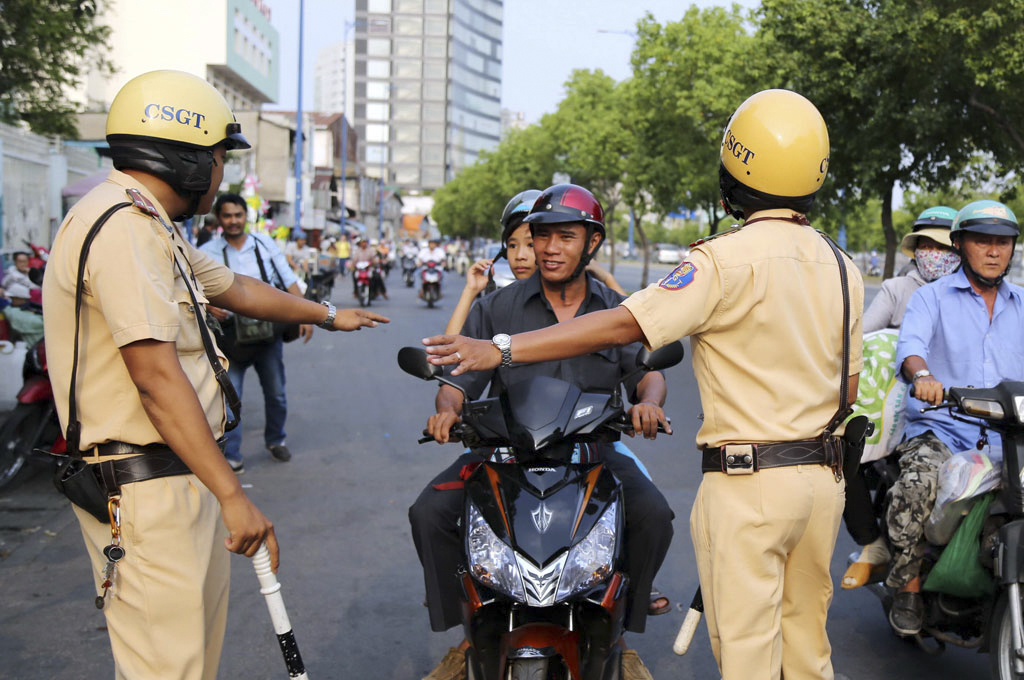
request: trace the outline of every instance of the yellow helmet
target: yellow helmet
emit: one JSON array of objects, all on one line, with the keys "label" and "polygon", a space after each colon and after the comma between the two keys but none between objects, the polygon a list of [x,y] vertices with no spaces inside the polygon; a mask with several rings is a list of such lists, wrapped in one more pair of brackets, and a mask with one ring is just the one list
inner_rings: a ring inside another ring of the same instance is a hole
[{"label": "yellow helmet", "polygon": [[787,207],[802,213],[809,209],[826,176],[829,162],[829,143],[826,125],[820,113],[809,100],[792,91],[775,89],[756,93],[743,102],[731,118],[725,132],[721,148],[720,182],[724,201],[728,210],[738,217],[742,217],[744,209],[749,212],[760,209]]},{"label": "yellow helmet", "polygon": [[229,149],[246,149],[252,147],[241,133],[241,129],[223,96],[205,80],[185,72],[170,70],[160,70],[146,73],[132,79],[119,90],[110,107],[106,124],[106,138],[127,136],[132,138],[165,141],[195,148],[210,148],[225,141]]},{"label": "yellow helmet", "polygon": [[213,148],[222,143],[229,149],[247,149],[252,147],[241,133],[241,128],[221,94],[202,78],[181,71],[161,70],[146,73],[132,79],[119,90],[111,105],[106,124],[106,134],[114,166],[117,170],[134,169],[151,174],[166,182],[179,194],[189,200],[189,206],[182,215],[172,216],[176,219],[184,219],[192,216],[210,187],[214,161]]}]

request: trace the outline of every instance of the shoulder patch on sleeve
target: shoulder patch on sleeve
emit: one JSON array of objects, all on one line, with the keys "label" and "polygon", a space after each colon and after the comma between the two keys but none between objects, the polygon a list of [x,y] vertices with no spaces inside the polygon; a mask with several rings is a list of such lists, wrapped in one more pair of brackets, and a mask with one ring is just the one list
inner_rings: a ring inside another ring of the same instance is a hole
[{"label": "shoulder patch on sleeve", "polygon": [[679,290],[687,286],[694,280],[697,269],[693,263],[689,262],[683,262],[668,275],[659,282],[659,287],[669,290]]}]

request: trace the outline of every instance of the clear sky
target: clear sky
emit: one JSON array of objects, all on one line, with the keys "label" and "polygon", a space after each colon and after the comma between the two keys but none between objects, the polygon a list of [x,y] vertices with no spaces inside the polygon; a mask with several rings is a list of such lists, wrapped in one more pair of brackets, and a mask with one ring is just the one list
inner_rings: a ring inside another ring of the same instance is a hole
[{"label": "clear sky", "polygon": [[[630,75],[629,57],[633,42],[631,34],[637,21],[648,11],[661,22],[679,19],[692,3],[700,6],[727,5],[725,1],[700,0],[694,3],[677,0],[514,0],[504,0],[502,107],[524,112],[528,122],[535,122],[544,113],[554,110],[563,94],[562,87],[572,70],[580,68],[599,69],[620,80]],[[312,76],[317,50],[343,39],[344,22],[354,18],[354,0],[305,0],[305,13],[303,102],[306,109],[312,106]],[[263,0],[272,8],[272,22],[280,36],[280,101],[271,108],[294,110],[297,100],[298,26],[299,0]],[[742,0],[739,4],[751,8],[760,3],[753,0]]]}]

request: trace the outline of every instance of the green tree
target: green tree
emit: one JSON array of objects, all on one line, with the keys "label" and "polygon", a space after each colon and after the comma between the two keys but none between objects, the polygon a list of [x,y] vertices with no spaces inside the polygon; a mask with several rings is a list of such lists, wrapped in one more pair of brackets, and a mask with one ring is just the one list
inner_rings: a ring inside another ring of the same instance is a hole
[{"label": "green tree", "polygon": [[[829,127],[831,145],[830,176],[820,201],[836,204],[841,194],[850,206],[874,198],[880,199],[880,219],[887,254],[884,275],[892,276],[898,239],[893,217],[893,197],[896,184],[934,191],[946,188],[968,170],[978,151],[989,151],[1000,163],[1013,164],[1022,156],[1002,121],[1020,120],[1019,91],[1010,95],[1012,75],[1021,72],[1020,58],[1004,36],[1000,42],[1009,53],[978,38],[978,33],[991,37],[1003,26],[1013,35],[1021,30],[1011,22],[1024,20],[1024,4],[1020,0],[965,3],[946,0],[763,0],[760,12],[760,38],[766,49],[787,76],[786,85],[810,98],[820,109]],[[983,99],[998,103],[990,114],[975,104]],[[982,68],[1001,74],[999,78],[988,78]]]},{"label": "green tree", "polygon": [[[626,165],[625,195],[638,213],[650,211],[663,217],[680,206],[703,209],[708,215],[712,234],[726,215],[719,205],[718,167],[722,135],[732,113],[747,96],[771,84],[774,72],[771,61],[765,59],[750,31],[749,19],[737,4],[728,9],[720,7],[701,9],[691,5],[681,20],[661,25],[649,14],[637,24],[637,41],[631,57],[633,76],[624,85],[628,106],[623,121],[633,135],[633,146]],[[636,230],[646,251],[647,238],[642,229]],[[647,278],[647,260],[645,256],[644,283]]]},{"label": "green tree", "polygon": [[[590,190],[601,201],[607,223],[612,223],[622,198],[622,181],[625,170],[625,158],[633,147],[631,135],[622,122],[624,107],[622,87],[612,78],[601,71],[575,70],[565,84],[566,93],[555,112],[542,117],[540,125],[547,132],[558,170],[567,173],[574,182]],[[608,228],[607,232],[611,250],[610,270],[614,272],[615,261],[614,230]]]},{"label": "green tree", "polygon": [[78,85],[84,68],[95,66],[108,73],[112,73],[112,67],[103,52],[110,30],[96,20],[102,9],[98,0],[3,0],[0,4],[0,121],[13,124],[24,122],[37,134],[77,137],[75,117],[78,108],[67,98],[67,91]]}]

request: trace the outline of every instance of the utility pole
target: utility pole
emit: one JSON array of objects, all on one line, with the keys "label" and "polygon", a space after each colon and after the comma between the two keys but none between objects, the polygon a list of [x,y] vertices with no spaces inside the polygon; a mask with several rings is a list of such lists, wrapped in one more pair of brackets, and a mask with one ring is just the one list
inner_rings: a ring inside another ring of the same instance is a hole
[{"label": "utility pole", "polygon": [[302,88],[303,80],[304,0],[300,0],[299,7],[298,76],[298,94],[296,118],[295,157],[295,209],[293,233],[297,230],[301,230],[302,198],[302,169],[303,147],[303,114],[302,101],[303,93]]}]

